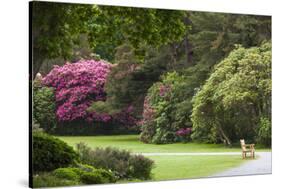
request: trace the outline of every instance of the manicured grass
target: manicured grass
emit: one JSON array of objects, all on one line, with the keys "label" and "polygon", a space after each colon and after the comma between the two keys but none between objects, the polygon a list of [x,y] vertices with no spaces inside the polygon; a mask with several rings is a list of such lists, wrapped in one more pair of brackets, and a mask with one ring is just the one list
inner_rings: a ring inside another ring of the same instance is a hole
[{"label": "manicured grass", "polygon": [[[242,159],[240,155],[236,155],[200,156],[170,156],[165,155],[161,156],[149,156],[147,157],[155,161],[155,166],[152,171],[153,176],[151,180],[164,180],[179,179],[194,178],[210,176],[218,172],[237,166],[246,161]],[[99,147],[113,147],[130,150],[132,152],[147,152],[145,153],[154,152],[193,152],[239,152],[241,151],[240,147],[228,148],[221,144],[180,143],[159,145],[153,144],[147,144],[140,142],[137,135],[117,135],[113,136],[60,136],[59,138],[73,146],[82,141],[92,148]],[[271,149],[260,149],[258,150],[267,151]],[[133,180],[134,181],[119,181],[122,182],[137,182]]]},{"label": "manicured grass", "polygon": [[[108,147],[106,146],[116,147],[121,149],[125,149],[129,150],[133,152],[226,152],[241,151],[240,147],[230,148],[226,147],[222,144],[209,144],[189,143],[185,143],[165,144],[161,145],[153,144],[146,144],[138,140],[139,135],[115,135],[113,136],[60,136],[59,138],[70,144],[68,145],[76,146],[74,145],[80,142],[83,142],[93,148],[98,147]],[[259,149],[263,151],[268,151],[268,149]]]},{"label": "manicured grass", "polygon": [[242,163],[247,161],[241,159],[241,156],[235,155],[237,156],[150,156],[149,158],[155,160],[156,167],[152,170],[153,176],[153,180],[168,180],[177,179],[196,178],[210,176],[221,171],[237,166]]}]

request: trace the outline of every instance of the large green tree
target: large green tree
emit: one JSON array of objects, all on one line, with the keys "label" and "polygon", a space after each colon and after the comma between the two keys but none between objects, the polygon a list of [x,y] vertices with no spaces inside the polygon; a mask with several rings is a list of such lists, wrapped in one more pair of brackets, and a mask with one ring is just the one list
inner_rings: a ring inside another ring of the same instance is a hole
[{"label": "large green tree", "polygon": [[258,130],[260,119],[265,118],[271,121],[271,47],[270,43],[264,43],[262,46],[246,49],[240,46],[233,50],[228,57],[215,66],[214,71],[204,85],[194,97],[192,115],[193,130],[192,139],[207,142],[224,142],[229,145],[241,138],[245,138],[248,140],[254,140],[257,135],[256,131]]},{"label": "large green tree", "polygon": [[[40,2],[32,2],[32,38],[33,60],[33,78],[40,68],[44,60],[52,58],[61,57],[67,61],[73,54],[73,49],[78,38],[85,33],[88,37],[89,43],[93,50],[102,55],[102,58],[108,59],[112,59],[116,47],[122,44],[126,41],[132,45],[137,49],[142,44],[148,44],[155,47],[175,41],[180,40],[186,31],[186,25],[183,21],[184,11],[179,11],[122,7],[89,5],[60,3]],[[142,56],[141,52],[136,53]]]},{"label": "large green tree", "polygon": [[194,61],[198,64],[205,64],[210,67],[222,60],[226,56],[235,48],[235,44],[240,44],[246,48],[254,46],[258,46],[265,40],[271,40],[271,17],[266,16],[244,15],[233,14],[219,13],[191,12],[189,18],[192,23],[192,30],[190,33],[190,41],[192,45],[194,54],[193,55]]},{"label": "large green tree", "polygon": [[73,53],[72,48],[80,34],[86,32],[87,25],[87,21],[90,15],[94,15],[97,14],[97,9],[93,6],[88,6],[82,5],[61,3],[43,2],[32,2],[32,7],[31,11],[32,19],[32,50],[33,58],[32,56],[33,74],[33,79],[38,72],[44,60],[48,59],[61,57],[66,61],[71,55]]}]

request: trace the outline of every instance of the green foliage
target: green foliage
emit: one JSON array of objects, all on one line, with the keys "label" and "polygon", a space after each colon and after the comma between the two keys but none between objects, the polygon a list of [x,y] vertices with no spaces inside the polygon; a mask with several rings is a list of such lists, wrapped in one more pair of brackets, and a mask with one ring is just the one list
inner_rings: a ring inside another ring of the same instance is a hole
[{"label": "green foliage", "polygon": [[[123,178],[121,179],[128,178],[149,179],[151,170],[153,165],[153,161],[140,155],[131,155],[129,151],[125,150],[120,150],[113,148],[108,147],[103,149],[104,148],[96,148],[94,151],[83,143],[79,143],[76,147],[79,155],[82,162],[88,164],[97,168],[101,168],[107,170],[111,170],[117,178]],[[104,173],[100,172],[103,174],[108,174]]]},{"label": "green foliage", "polygon": [[106,183],[103,180],[102,175],[98,173],[94,172],[83,172],[82,171],[81,176],[80,178],[83,183],[88,184],[97,184]]},{"label": "green foliage", "polygon": [[102,182],[105,183],[112,183],[116,182],[116,178],[113,173],[109,170],[107,170],[99,168],[100,169],[95,168],[92,166],[85,164],[78,164],[79,171],[79,175],[82,175],[84,171],[85,172],[94,173],[97,175],[97,174],[101,176],[102,178]]},{"label": "green foliage", "polygon": [[232,141],[239,140],[239,138],[246,138],[249,140],[253,140],[255,135],[256,135],[255,130],[258,121],[262,115],[271,116],[271,47],[270,43],[264,43],[263,46],[246,49],[240,46],[237,47],[230,55],[217,65],[215,67],[214,71],[204,85],[196,95],[193,101],[192,119],[193,125],[193,130],[192,139],[207,142],[216,142],[223,141],[231,146]]},{"label": "green foliage", "polygon": [[74,163],[78,159],[78,155],[77,154],[73,149],[73,148],[69,146],[64,142],[59,139],[44,133],[34,132],[32,136],[32,151],[32,155],[33,171],[36,172],[51,171],[58,168],[62,167],[66,167]]},{"label": "green foliage", "polygon": [[135,155],[129,159],[130,170],[130,174],[132,178],[137,178],[143,180],[147,180],[151,178],[151,171],[154,165],[152,160],[145,157],[141,155]]},{"label": "green foliage", "polygon": [[270,119],[265,117],[261,117],[260,120],[258,128],[257,141],[260,143],[265,145],[266,146],[272,147],[271,146],[271,123]]},{"label": "green foliage", "polygon": [[[193,47],[193,61],[202,66],[207,72],[214,65],[222,60],[226,56],[235,48],[235,44],[240,44],[246,48],[254,46],[258,46],[265,40],[271,40],[271,18],[264,16],[242,15],[223,13],[191,12],[189,18],[192,23],[192,30],[189,35],[190,41]],[[205,78],[206,80],[208,75],[206,75]]]},{"label": "green foliage", "polygon": [[[32,17],[32,35],[33,33],[34,70],[33,77],[38,72],[44,60],[52,58],[62,57],[66,60],[74,56],[77,51],[77,44],[81,43],[81,35],[87,36],[87,39],[90,46],[96,53],[101,55],[105,59],[112,60],[115,52],[115,48],[120,45],[125,41],[129,42],[137,49],[143,44],[149,44],[155,47],[165,44],[180,40],[188,28],[182,20],[185,15],[185,11],[178,11],[154,9],[148,9],[128,7],[121,7],[60,3],[38,2],[33,2]],[[143,53],[137,50],[136,53],[143,57]],[[77,52],[83,52],[82,48]]]},{"label": "green foliage", "polygon": [[55,170],[51,173],[58,178],[70,180],[77,181],[79,181],[79,177],[78,172],[79,174],[79,169],[77,168],[59,168]]},{"label": "green foliage", "polygon": [[71,186],[80,185],[81,183],[75,180],[71,180],[59,178],[51,174],[47,173],[41,175],[37,175],[33,176],[33,186],[34,188],[49,187],[69,186]]},{"label": "green foliage", "polygon": [[151,45],[155,47],[181,40],[183,36],[189,28],[188,28],[183,21],[185,15],[185,11],[162,10],[158,9],[147,9],[128,7],[100,6],[99,5],[100,15],[89,24],[94,27],[90,33],[91,38],[95,41],[95,48],[98,54],[107,57],[113,58],[115,52],[115,48],[126,42],[132,45],[135,49],[137,56],[143,57],[144,53],[140,50],[142,45]]},{"label": "green foliage", "polygon": [[88,24],[88,20],[98,14],[97,6],[93,6],[78,4],[56,3],[48,2],[32,2],[32,25],[33,47],[33,64],[34,68],[33,73],[33,78],[39,70],[44,60],[48,59],[53,58],[61,57],[65,59],[70,58],[73,53],[74,53],[73,48],[75,44],[79,38],[81,33],[87,33]]},{"label": "green foliage", "polygon": [[85,164],[77,164],[76,167],[60,168],[57,169],[52,172],[52,175],[56,176],[58,178],[63,179],[76,181],[80,183],[89,184],[111,183],[116,182],[116,180],[113,174],[109,171],[102,169],[97,169],[89,165]]},{"label": "green foliage", "polygon": [[103,169],[96,169],[95,171],[91,172],[85,172],[87,171],[82,172],[80,176],[81,182],[85,183],[86,184],[93,184],[110,183],[115,182],[115,179],[112,173]]},{"label": "green foliage", "polygon": [[[134,107],[134,112],[139,118],[143,110],[143,102],[147,91],[153,84],[155,82],[159,81],[160,75],[166,72],[168,67],[171,60],[171,54],[168,47],[163,47],[159,50],[153,48],[149,46],[142,46],[142,51],[146,52],[144,59],[140,60],[135,51],[136,49],[131,45],[127,44],[123,44],[116,49],[115,60],[115,65],[112,70],[108,77],[106,85],[107,99],[105,106],[101,106],[104,110],[115,111],[131,105]],[[99,110],[99,107],[94,108]]]},{"label": "green foliage", "polygon": [[192,85],[192,81],[189,81],[189,77],[182,76],[176,72],[170,72],[163,77],[162,82],[155,83],[149,90],[146,99],[144,106],[143,119],[141,138],[142,141],[150,143],[155,143],[159,144],[164,143],[172,143],[178,141],[179,138],[176,135],[176,131],[182,128],[190,127],[191,125],[189,115],[191,108],[190,97],[194,92],[192,88],[188,88]]},{"label": "green foliage", "polygon": [[43,173],[38,175],[34,175],[33,177],[33,181],[34,187],[51,187],[66,186],[70,186],[86,184],[95,184],[108,183],[112,183],[116,182],[116,179],[113,174],[109,171],[102,169],[97,169],[89,165],[83,164],[78,164],[74,166],[76,167],[59,168],[50,173]]},{"label": "green foliage", "polygon": [[[159,97],[158,89],[162,85],[166,83],[162,81],[160,84],[155,84],[149,89],[147,97],[148,105],[154,110],[153,115],[150,121],[146,120],[142,127],[141,140],[145,142],[162,143],[167,143],[179,140],[172,134],[178,129],[182,127],[191,127],[192,125],[190,118],[192,111],[192,104],[191,100],[196,92],[208,77],[215,64],[219,62],[235,48],[235,44],[238,43],[246,47],[249,47],[262,44],[262,40],[271,39],[271,19],[268,17],[211,13],[189,12],[188,17],[192,24],[192,29],[187,35],[189,42],[192,47],[190,56],[186,58],[186,46],[178,44],[178,49],[175,53],[176,63],[173,63],[172,58],[168,64],[168,70],[176,70],[182,76],[184,81],[172,87],[169,101]],[[210,142],[216,142],[225,141],[221,131],[212,127],[211,128],[205,119],[205,126],[192,135],[199,141]],[[238,129],[236,136],[241,135],[246,138],[254,138],[255,133],[250,130],[246,131],[250,127]],[[249,126],[254,121],[246,116],[239,116],[238,124],[244,124]],[[235,129],[228,122],[229,129],[233,133]],[[233,78],[232,82],[235,82],[237,78]],[[263,85],[269,86],[264,81]],[[244,136],[242,133],[249,133]],[[270,92],[270,88],[265,90]],[[228,115],[228,117],[233,117],[233,115]],[[185,59],[191,59],[191,62]],[[216,86],[216,83],[212,85]]]},{"label": "green foliage", "polygon": [[56,126],[56,113],[55,115],[56,110],[54,88],[44,87],[40,87],[34,86],[33,95],[33,115],[35,120],[40,126],[40,127],[44,129],[44,131],[49,132],[53,130]]}]

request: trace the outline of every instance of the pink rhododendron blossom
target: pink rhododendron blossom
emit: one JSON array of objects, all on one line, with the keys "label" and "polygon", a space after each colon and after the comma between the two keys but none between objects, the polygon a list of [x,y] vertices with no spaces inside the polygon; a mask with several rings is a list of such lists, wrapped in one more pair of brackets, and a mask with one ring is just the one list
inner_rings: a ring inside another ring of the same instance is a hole
[{"label": "pink rhododendron blossom", "polygon": [[163,97],[167,94],[166,93],[170,91],[170,86],[167,86],[162,84],[159,88],[159,94],[162,98]]},{"label": "pink rhododendron blossom", "polygon": [[127,127],[125,126],[129,127],[132,126],[136,124],[138,120],[134,117],[133,113],[134,111],[134,107],[131,105],[126,108],[125,108],[120,112],[116,113],[112,116],[114,120],[120,123],[124,126]]},{"label": "pink rhododendron blossom", "polygon": [[111,69],[112,65],[102,60],[101,61],[89,60],[82,60],[75,63],[67,63],[62,66],[55,66],[47,76],[42,79],[42,83],[47,86],[55,88],[56,102],[57,106],[56,115],[60,121],[70,121],[80,119],[85,119],[89,121],[94,120],[103,121],[107,121],[111,119],[111,116],[104,114],[88,113],[87,110],[91,103],[97,101],[102,101],[106,100],[106,94],[104,90],[104,86],[106,81],[106,78]]},{"label": "pink rhododendron blossom", "polygon": [[179,129],[176,133],[176,135],[181,136],[186,136],[190,134],[192,130],[192,128],[183,128]]},{"label": "pink rhododendron blossom", "polygon": [[150,105],[149,101],[149,97],[145,97],[144,104],[143,112],[142,117],[143,117],[142,120],[141,119],[138,123],[138,125],[142,125],[150,122],[153,120],[154,120],[155,113],[155,109]]}]

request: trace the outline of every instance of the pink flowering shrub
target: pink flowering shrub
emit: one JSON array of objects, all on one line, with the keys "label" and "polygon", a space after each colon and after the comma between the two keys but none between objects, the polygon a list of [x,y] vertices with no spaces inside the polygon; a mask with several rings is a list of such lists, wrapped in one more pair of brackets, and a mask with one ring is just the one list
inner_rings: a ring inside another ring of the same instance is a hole
[{"label": "pink flowering shrub", "polygon": [[117,122],[123,124],[121,125],[126,126],[128,127],[136,125],[136,124],[138,121],[136,117],[135,117],[133,113],[134,111],[134,107],[131,105],[126,108],[125,108],[119,112],[112,115],[112,119]]},{"label": "pink flowering shrub", "polygon": [[191,136],[192,128],[188,127],[189,128],[180,128],[180,129],[176,131],[176,136],[178,137],[179,141],[183,142],[187,142],[191,140]]},{"label": "pink flowering shrub", "polygon": [[148,143],[163,144],[176,142],[180,141],[187,142],[190,138],[191,126],[190,124],[188,111],[190,106],[190,99],[186,99],[186,95],[188,91],[186,86],[187,80],[181,75],[176,72],[171,72],[162,76],[162,81],[153,84],[149,89],[144,101],[143,112],[142,120],[139,122],[141,126],[141,133],[140,137],[141,141]]},{"label": "pink flowering shrub", "polygon": [[106,81],[106,78],[111,68],[111,64],[101,60],[100,61],[90,60],[82,60],[75,63],[68,63],[62,66],[55,66],[47,76],[43,78],[42,83],[47,86],[55,88],[56,110],[56,114],[59,121],[71,121],[79,119],[85,119],[89,121],[93,120],[102,121],[109,121],[111,118],[111,116],[106,114],[98,114],[94,112],[87,112],[88,107],[95,101],[106,101],[106,94],[104,90],[104,86]]},{"label": "pink flowering shrub", "polygon": [[183,128],[179,129],[177,132],[176,130],[176,135],[184,137],[191,134],[192,129],[190,128]]},{"label": "pink flowering shrub", "polygon": [[154,118],[155,117],[155,113],[156,113],[154,108],[149,104],[149,98],[147,95],[144,100],[143,107],[142,120],[139,121],[141,122],[137,123],[140,125],[149,124],[149,122],[151,122]]},{"label": "pink flowering shrub", "polygon": [[172,88],[168,85],[161,84],[159,87],[159,96],[164,97],[171,89]]}]

